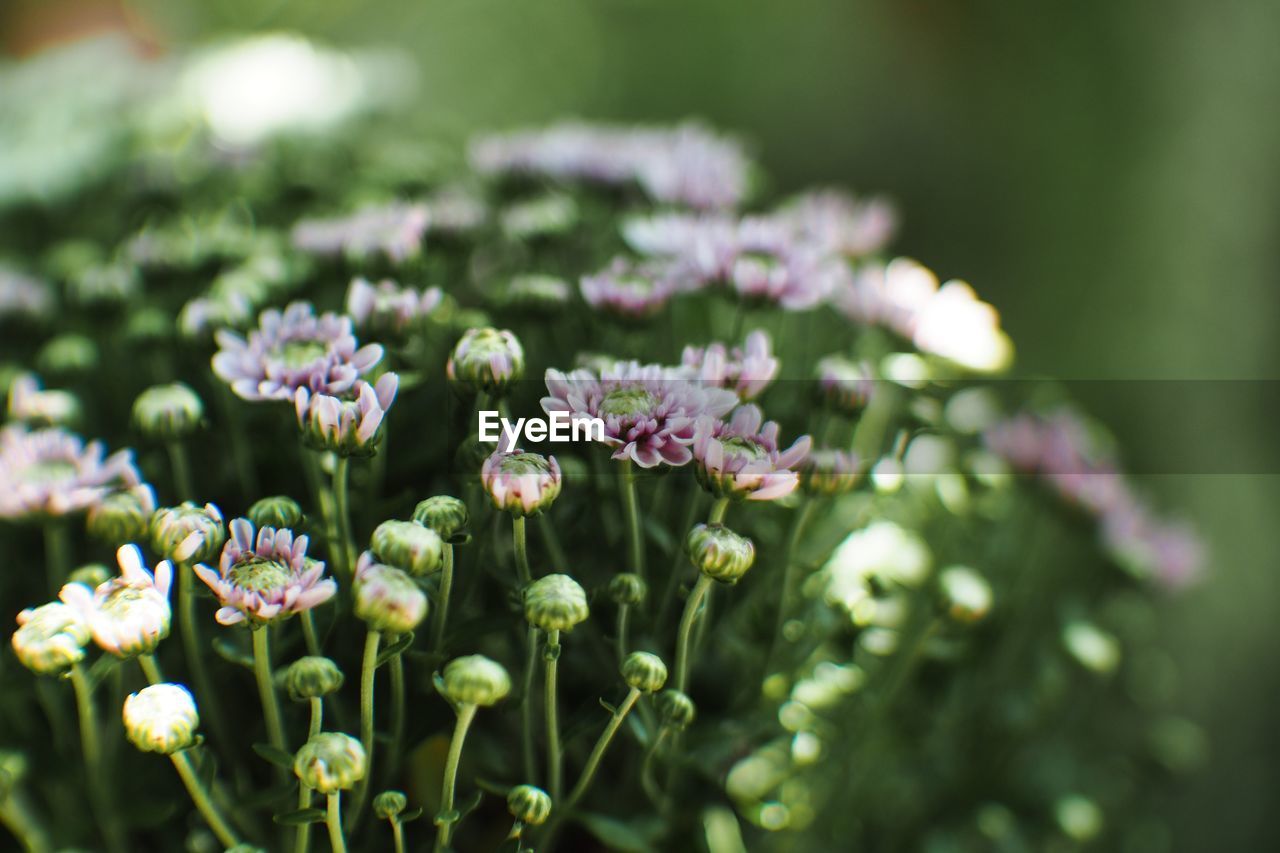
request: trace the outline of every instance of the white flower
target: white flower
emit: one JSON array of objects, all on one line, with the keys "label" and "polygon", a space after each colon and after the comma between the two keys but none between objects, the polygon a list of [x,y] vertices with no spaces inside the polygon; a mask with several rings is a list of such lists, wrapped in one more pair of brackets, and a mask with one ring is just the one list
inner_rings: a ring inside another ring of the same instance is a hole
[{"label": "white flower", "polygon": [[914,533],[888,521],[880,521],[852,533],[836,548],[823,570],[826,581],[825,598],[829,603],[843,605],[852,615],[861,612],[870,597],[868,583],[874,576],[907,586],[917,586],[926,578],[930,569],[931,555],[923,541]]},{"label": "white flower", "polygon": [[54,602],[35,608],[24,609],[17,615],[18,629],[13,635],[12,644],[16,655],[22,664],[37,674],[52,674],[63,671],[82,660],[85,656],[84,647],[90,639],[90,628],[77,610],[59,602]]},{"label": "white flower", "polygon": [[171,610],[168,597],[172,576],[172,564],[164,560],[156,566],[154,576],[144,566],[141,552],[136,545],[128,544],[119,548],[116,554],[122,574],[101,584],[93,590],[83,583],[70,583],[63,586],[59,596],[63,602],[78,611],[88,624],[97,645],[115,656],[126,659],[152,652],[170,632]]},{"label": "white flower", "polygon": [[165,683],[149,686],[127,697],[123,707],[123,722],[128,739],[139,749],[143,751],[171,754],[192,745],[200,721],[192,694],[182,685]]}]

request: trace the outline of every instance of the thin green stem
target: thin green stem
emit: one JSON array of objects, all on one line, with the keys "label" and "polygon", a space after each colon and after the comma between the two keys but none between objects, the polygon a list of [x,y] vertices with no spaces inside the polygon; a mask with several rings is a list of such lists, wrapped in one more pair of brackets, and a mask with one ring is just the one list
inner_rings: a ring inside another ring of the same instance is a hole
[{"label": "thin green stem", "polygon": [[619,485],[624,513],[627,525],[631,570],[643,579],[645,575],[643,539],[636,491],[634,465],[629,459],[621,461],[621,468]]},{"label": "thin green stem", "polygon": [[254,670],[271,744],[278,749],[288,751],[278,698],[273,681],[270,650],[270,627],[265,625],[251,629],[253,648]]},{"label": "thin green stem", "polygon": [[625,603],[618,604],[616,635],[616,656],[620,668],[626,658],[628,643],[628,626],[629,606]]},{"label": "thin green stem", "polygon": [[137,659],[139,666],[150,685],[157,685],[164,682],[164,678],[153,655],[147,654],[141,654]]},{"label": "thin green stem", "polygon": [[51,593],[55,594],[60,590],[71,570],[72,555],[71,554],[69,533],[65,522],[59,518],[52,518],[45,521],[43,528],[45,548],[45,557],[48,585]]},{"label": "thin green stem", "polygon": [[189,459],[184,444],[176,439],[165,442],[165,446],[169,459],[175,489],[179,501],[190,500],[195,501],[195,494]]},{"label": "thin green stem", "polygon": [[312,738],[321,732],[323,723],[323,700],[319,697],[309,697],[310,713],[310,718],[308,732],[308,739]]},{"label": "thin green stem", "polygon": [[326,819],[331,846],[333,853],[345,853],[346,847],[341,824],[340,791],[336,791],[328,795]]},{"label": "thin green stem", "polygon": [[259,493],[249,438],[236,397],[227,385],[215,377],[215,402],[220,409],[227,426],[226,432],[230,438],[232,460],[240,483],[241,494],[254,495]]},{"label": "thin green stem", "polygon": [[661,805],[663,798],[662,793],[658,788],[654,770],[654,763],[661,746],[671,731],[670,726],[663,725],[658,731],[647,750],[642,764],[641,779],[642,787],[655,805]]},{"label": "thin green stem", "polygon": [[537,667],[538,654],[537,628],[531,625],[527,632],[527,657],[523,683],[522,710],[522,751],[524,767],[524,778],[530,780],[530,784],[536,783],[536,759],[534,739],[534,704],[533,699],[534,677]]},{"label": "thin green stem", "polygon": [[378,653],[382,637],[381,632],[371,629],[367,633],[362,663],[360,699],[361,740],[367,759],[366,772],[357,784],[351,806],[351,820],[353,831],[358,825],[367,800],[375,760],[374,749],[374,692]]},{"label": "thin green stem", "polygon": [[304,638],[304,642],[308,655],[315,656],[321,656],[321,648],[313,616],[311,610],[303,610],[300,615],[300,620],[302,627]]},{"label": "thin green stem", "polygon": [[392,783],[398,773],[405,732],[405,677],[403,655],[396,654],[388,663],[390,671],[391,733],[387,763],[383,771],[384,787]]},{"label": "thin green stem", "polygon": [[441,811],[436,819],[439,829],[435,844],[435,853],[440,853],[448,848],[454,823],[459,819],[454,811],[457,772],[463,746],[467,732],[474,718],[477,708],[473,703],[458,706],[455,727],[448,751],[441,792]]},{"label": "thin green stem", "polygon": [[642,694],[639,689],[632,687],[623,702],[614,712],[592,751],[578,781],[571,792],[566,802],[566,810],[572,808],[585,794],[590,785],[607,749],[625,718]]},{"label": "thin green stem", "polygon": [[513,539],[518,580],[521,588],[527,587],[532,581],[532,577],[527,552],[526,519],[522,516],[513,516]]},{"label": "thin green stem", "polygon": [[333,478],[334,503],[338,533],[342,554],[343,565],[347,574],[352,571],[355,549],[353,531],[350,515],[349,498],[349,477],[350,457],[338,455],[335,460]]},{"label": "thin green stem", "polygon": [[730,499],[726,497],[717,499],[710,510],[708,518],[708,525],[719,525],[723,524],[730,504]]},{"label": "thin green stem", "polygon": [[547,511],[542,511],[537,518],[544,545],[553,566],[560,570],[564,570],[568,565],[567,557],[560,542],[557,534]]},{"label": "thin green stem", "polygon": [[175,569],[178,575],[178,588],[179,626],[184,654],[196,693],[202,718],[208,720],[219,748],[224,755],[233,742],[222,715],[219,696],[210,679],[196,615],[195,575],[192,566],[186,563],[179,563]]},{"label": "thin green stem", "polygon": [[0,824],[7,828],[14,838],[29,853],[47,853],[53,849],[47,832],[32,810],[24,793],[19,790],[10,790],[8,794],[0,798]]},{"label": "thin green stem", "polygon": [[239,842],[234,832],[218,810],[200,780],[190,760],[187,750],[171,753],[170,757],[193,802],[215,835],[226,848],[235,847]]},{"label": "thin green stem", "polygon": [[780,597],[771,647],[765,662],[765,675],[767,676],[779,653],[783,642],[784,627],[794,607],[795,591],[796,552],[801,538],[811,515],[816,502],[810,497],[806,497],[794,516],[788,541],[784,566]]},{"label": "thin green stem", "polygon": [[675,665],[675,689],[685,693],[688,671],[688,653],[690,637],[702,603],[708,593],[713,580],[707,575],[700,574],[698,579],[686,602],[678,631]]},{"label": "thin green stem", "polygon": [[92,808],[105,837],[108,850],[119,851],[126,849],[117,816],[110,800],[110,781],[105,777],[98,731],[98,720],[87,675],[81,663],[75,663],[68,672],[73,685],[80,727],[81,744]]},{"label": "thin green stem", "polygon": [[320,514],[324,537],[330,560],[338,577],[343,580],[349,580],[345,572],[343,556],[339,552],[338,533],[332,506],[333,495],[323,484],[323,473],[321,463],[321,453],[300,446],[303,469],[308,485]]},{"label": "thin green stem", "polygon": [[546,631],[547,642],[544,652],[545,674],[544,692],[547,739],[547,752],[549,791],[553,802],[558,802],[561,792],[563,763],[560,748],[557,701],[557,673],[560,650],[558,630]]},{"label": "thin green stem", "polygon": [[[307,821],[297,825],[294,848],[295,853],[304,853],[308,850],[311,824]],[[311,808],[313,798],[313,792],[305,783],[300,781],[297,807],[299,811]]]},{"label": "thin green stem", "polygon": [[446,629],[448,611],[453,581],[454,559],[454,552],[453,545],[446,543],[443,549],[443,561],[440,580],[438,601],[435,609],[436,617],[434,622],[431,649],[437,652],[442,651]]},{"label": "thin green stem", "polygon": [[390,820],[393,837],[394,853],[404,853],[405,849],[403,827],[399,820],[394,818]]}]

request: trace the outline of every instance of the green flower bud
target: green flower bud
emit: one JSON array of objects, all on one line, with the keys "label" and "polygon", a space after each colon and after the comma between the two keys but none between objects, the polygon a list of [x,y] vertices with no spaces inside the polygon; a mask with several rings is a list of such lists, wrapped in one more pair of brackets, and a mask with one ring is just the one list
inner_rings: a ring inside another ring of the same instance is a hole
[{"label": "green flower bud", "polygon": [[508,810],[515,820],[527,826],[538,826],[544,823],[550,815],[552,807],[552,801],[549,795],[542,789],[531,785],[523,784],[511,788],[507,797]]},{"label": "green flower bud", "polygon": [[322,732],[315,735],[296,752],[294,763],[295,776],[305,785],[323,795],[327,795],[350,789],[365,776],[367,769],[367,756],[359,740],[342,733]]},{"label": "green flower bud", "polygon": [[426,617],[428,610],[428,597],[408,574],[400,569],[375,562],[368,551],[360,557],[353,587],[353,609],[356,616],[367,623],[372,630],[391,635],[405,634],[415,629]]},{"label": "green flower bud", "polygon": [[375,529],[371,541],[371,549],[379,560],[417,576],[422,576],[439,570],[443,560],[443,542],[441,536],[431,529],[412,521],[389,520],[382,523]]},{"label": "green flower bud", "polygon": [[17,616],[18,628],[12,636],[12,646],[20,662],[34,673],[41,675],[55,674],[64,671],[85,658],[84,648],[91,637],[89,625],[77,610],[60,602],[54,602],[35,608],[24,609]]},{"label": "green flower bud", "polygon": [[162,309],[149,305],[132,312],[127,318],[124,333],[126,338],[133,343],[144,345],[166,341],[173,335],[175,330],[172,318]]},{"label": "green flower bud", "polygon": [[943,570],[939,575],[938,580],[942,606],[950,618],[960,623],[971,624],[981,621],[990,611],[993,601],[993,594],[989,583],[979,574],[971,569],[961,566],[954,566]]},{"label": "green flower bud", "polygon": [[502,230],[510,239],[528,241],[553,237],[564,234],[570,230],[578,223],[580,216],[578,205],[571,196],[558,192],[548,192],[532,198],[515,202],[500,212],[499,219]]},{"label": "green flower bud", "polygon": [[299,504],[290,497],[278,495],[259,499],[248,509],[247,516],[256,528],[266,527],[294,529],[303,521],[303,513]]},{"label": "green flower bud", "polygon": [[524,608],[526,617],[531,624],[545,631],[568,631],[588,618],[589,610],[585,590],[574,580],[565,574],[552,574],[534,581],[524,592]]},{"label": "green flower bud", "polygon": [[721,525],[698,524],[689,532],[686,542],[686,552],[695,566],[704,574],[720,582],[729,584],[736,583],[751,567],[754,561],[755,551],[752,541]]},{"label": "green flower bud", "polygon": [[194,699],[186,688],[177,684],[156,684],[128,696],[123,706],[123,721],[127,737],[139,750],[162,753],[168,755],[191,746],[194,742],[199,719]]},{"label": "green flower bud", "polygon": [[151,518],[150,531],[153,549],[164,557],[178,563],[194,563],[210,561],[217,557],[226,539],[226,529],[220,509],[212,504],[205,504],[202,508],[191,502],[185,502],[179,506],[159,509]]},{"label": "green flower bud", "polygon": [[300,702],[336,693],[344,684],[344,674],[335,662],[327,657],[317,656],[305,656],[292,663],[284,672],[283,684],[292,700]]},{"label": "green flower bud", "polygon": [[653,693],[663,688],[668,676],[668,671],[664,662],[655,655],[643,652],[632,652],[624,661],[621,668],[622,675],[628,686],[646,693]]},{"label": "green flower bud", "polygon": [[511,687],[510,677],[503,666],[483,655],[471,655],[454,659],[446,666],[438,687],[444,696],[454,703],[464,705],[492,706],[507,696]]},{"label": "green flower bud", "polygon": [[113,576],[113,572],[101,563],[85,564],[75,569],[68,575],[67,583],[79,583],[91,589],[95,589]]},{"label": "green flower bud", "polygon": [[515,275],[496,300],[502,307],[535,315],[546,316],[556,316],[569,304],[573,292],[567,282],[557,277],[539,274]]},{"label": "green flower bud", "polygon": [[99,359],[98,347],[89,338],[75,334],[62,334],[48,341],[37,353],[36,364],[41,373],[65,375],[86,373],[96,367]]},{"label": "green flower bud", "polygon": [[657,698],[657,707],[663,724],[679,730],[685,729],[695,720],[696,710],[694,703],[688,695],[678,690],[668,689],[661,693]]},{"label": "green flower bud", "polygon": [[403,792],[395,790],[389,790],[380,793],[373,798],[373,809],[375,814],[379,819],[390,820],[402,813],[407,806],[407,797]]},{"label": "green flower bud", "polygon": [[513,332],[486,327],[468,329],[455,347],[446,365],[446,374],[451,383],[475,393],[502,394],[510,384],[523,376],[525,361],[524,350]]},{"label": "green flower bud", "polygon": [[622,573],[613,577],[608,586],[608,593],[612,601],[617,605],[636,606],[644,602],[647,596],[648,589],[645,581],[637,575],[632,573]]},{"label": "green flower bud", "polygon": [[446,542],[453,543],[465,542],[469,536],[469,514],[465,502],[455,497],[444,495],[439,495],[425,499],[417,504],[412,517],[415,522],[433,530]]},{"label": "green flower bud", "polygon": [[89,534],[109,545],[116,546],[146,540],[151,519],[155,508],[153,495],[149,487],[141,486],[136,488],[112,493],[89,509],[86,518],[86,528]]},{"label": "green flower bud", "polygon": [[204,411],[202,402],[197,394],[186,384],[176,382],[170,384],[153,386],[142,392],[136,399],[133,406],[133,422],[140,432],[150,438],[161,440],[171,440],[184,437],[197,430],[203,421]]}]

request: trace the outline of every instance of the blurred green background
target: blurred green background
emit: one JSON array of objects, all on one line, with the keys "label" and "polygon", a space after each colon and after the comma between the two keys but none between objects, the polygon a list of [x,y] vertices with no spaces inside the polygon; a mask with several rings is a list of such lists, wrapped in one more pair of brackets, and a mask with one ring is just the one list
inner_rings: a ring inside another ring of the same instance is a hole
[{"label": "blurred green background", "polygon": [[[1019,348],[1019,373],[1086,379],[1275,380],[1277,292],[1280,274],[1280,5],[1272,0],[1032,3],[942,0],[388,0],[140,0],[120,2],[9,0],[0,6],[0,32],[10,53],[28,53],[48,39],[105,27],[126,27],[161,53],[232,32],[293,29],[344,46],[396,45],[415,57],[422,70],[412,121],[460,138],[472,129],[547,121],[561,116],[662,122],[695,115],[747,137],[780,192],[816,183],[838,183],[895,197],[906,220],[897,248],[948,275],[966,278],[999,309]],[[1272,834],[1264,820],[1280,792],[1280,736],[1273,722],[1280,677],[1275,655],[1280,629],[1273,614],[1280,590],[1273,516],[1280,503],[1273,406],[1263,383],[1243,386],[1206,411],[1215,394],[1191,393],[1180,411],[1143,407],[1084,383],[1075,386],[1120,435],[1135,468],[1165,471],[1140,483],[1199,522],[1212,542],[1213,568],[1209,582],[1167,603],[1165,631],[1182,669],[1181,697],[1186,711],[1209,728],[1213,755],[1169,814],[1177,850],[1253,850]],[[1233,445],[1238,463],[1218,473],[1209,465],[1169,466],[1206,443]]]}]

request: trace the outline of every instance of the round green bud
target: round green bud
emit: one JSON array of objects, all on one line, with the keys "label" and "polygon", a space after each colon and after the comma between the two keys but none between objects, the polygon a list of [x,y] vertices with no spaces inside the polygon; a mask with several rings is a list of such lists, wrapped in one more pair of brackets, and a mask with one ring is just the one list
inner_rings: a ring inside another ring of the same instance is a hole
[{"label": "round green bud", "polygon": [[258,528],[267,527],[292,529],[300,525],[304,517],[300,505],[290,497],[279,495],[259,499],[248,509],[247,517]]},{"label": "round green bud", "polygon": [[643,603],[647,596],[648,589],[645,581],[637,575],[632,573],[622,573],[613,577],[608,586],[608,593],[612,601],[618,605],[635,606]]},{"label": "round green bud", "polygon": [[116,546],[146,540],[152,515],[154,511],[154,500],[149,489],[143,488],[113,492],[89,509],[86,518],[86,528],[89,534],[109,545]]},{"label": "round green bud", "polygon": [[539,826],[547,820],[552,810],[552,801],[549,795],[542,789],[531,785],[523,784],[511,788],[506,799],[509,811],[516,821],[527,826]]},{"label": "round green bud", "polygon": [[317,656],[305,656],[292,663],[284,672],[283,685],[292,699],[300,702],[329,695],[337,692],[344,684],[344,674],[336,663],[327,657]]},{"label": "round green bud", "polygon": [[367,768],[367,756],[359,740],[342,733],[322,732],[315,735],[296,752],[294,763],[295,776],[305,785],[321,794],[327,795],[351,788],[365,776]]},{"label": "round green bud", "polygon": [[401,635],[414,630],[426,617],[428,610],[427,596],[410,575],[400,569],[373,561],[368,551],[360,559],[353,586],[353,611],[358,618],[367,623],[372,630],[391,635]]},{"label": "round green bud", "polygon": [[153,514],[150,525],[151,542],[154,550],[166,558],[178,563],[208,562],[218,555],[226,539],[226,529],[222,515],[217,506],[208,503],[201,507],[191,502],[185,502],[177,507],[161,508]]},{"label": "round green bud", "polygon": [[751,567],[754,561],[755,551],[752,541],[721,525],[698,524],[690,530],[686,542],[686,552],[695,566],[705,575],[723,583],[736,583]]},{"label": "round green bud", "polygon": [[527,274],[513,277],[506,287],[500,294],[497,300],[502,307],[537,315],[553,316],[559,313],[570,303],[573,292],[568,283],[561,278],[542,274]]},{"label": "round green bud", "polygon": [[379,560],[417,576],[422,576],[439,570],[443,560],[443,539],[433,529],[411,521],[390,520],[382,523],[375,529],[371,541],[371,549]]},{"label": "round green bud", "polygon": [[194,700],[190,692],[181,685],[168,683],[149,686],[126,698],[123,708],[123,719],[126,735],[137,748],[143,751],[171,754],[191,746],[195,741],[195,733],[200,721]]},{"label": "round green bud", "polygon": [[373,810],[378,819],[389,820],[393,819],[404,811],[407,806],[407,797],[403,792],[395,790],[389,790],[380,793],[373,798]]},{"label": "round green bud", "polygon": [[501,394],[511,383],[523,377],[525,363],[524,351],[517,337],[511,331],[485,327],[468,329],[455,347],[446,365],[446,371],[449,381],[474,393]]},{"label": "round green bud", "polygon": [[17,657],[23,665],[38,675],[50,675],[62,672],[85,658],[84,648],[91,638],[90,626],[80,612],[61,602],[53,602],[38,607],[25,609],[17,615],[18,628],[12,636],[11,643]]},{"label": "round green bud", "polygon": [[430,497],[418,503],[412,517],[414,521],[434,531],[447,543],[457,543],[467,541],[469,525],[469,514],[465,502],[455,497],[444,495]]},{"label": "round green bud", "polygon": [[139,344],[151,344],[168,340],[174,334],[175,328],[173,320],[164,310],[153,306],[147,306],[132,312],[126,320],[124,336],[132,342]]},{"label": "round green bud", "polygon": [[954,566],[943,570],[938,576],[938,585],[941,601],[941,605],[949,617],[959,623],[968,624],[977,623],[986,617],[992,607],[993,595],[990,585],[982,576],[973,570],[962,566]]},{"label": "round green bud", "polygon": [[203,404],[198,395],[187,384],[177,382],[169,384],[153,386],[142,392],[133,403],[133,421],[138,430],[150,438],[161,440],[171,440],[185,437],[198,429],[203,421],[204,413]]},{"label": "round green bud", "polygon": [[443,695],[454,703],[462,705],[492,706],[507,696],[511,688],[510,678],[505,668],[496,662],[482,655],[472,655],[456,658],[446,666],[440,684],[440,689]]},{"label": "round green bud", "polygon": [[694,703],[688,695],[678,690],[669,689],[662,692],[657,698],[657,707],[663,724],[678,730],[682,730],[688,727],[694,720],[696,716],[696,709]]},{"label": "round green bud", "polygon": [[628,686],[646,693],[653,693],[663,688],[668,676],[668,671],[664,662],[658,656],[645,652],[632,652],[624,661],[621,667],[622,675]]},{"label": "round green bud", "polygon": [[83,374],[96,367],[99,359],[98,349],[91,339],[77,334],[62,334],[48,341],[37,353],[36,364],[42,374]]},{"label": "round green bud", "polygon": [[72,571],[67,578],[67,583],[79,583],[92,589],[96,589],[100,585],[108,580],[113,576],[113,572],[105,565],[97,563],[80,566]]},{"label": "round green bud", "polygon": [[565,574],[552,574],[534,581],[524,592],[524,608],[526,617],[531,624],[545,631],[568,631],[588,618],[589,610],[585,589],[574,580]]}]

